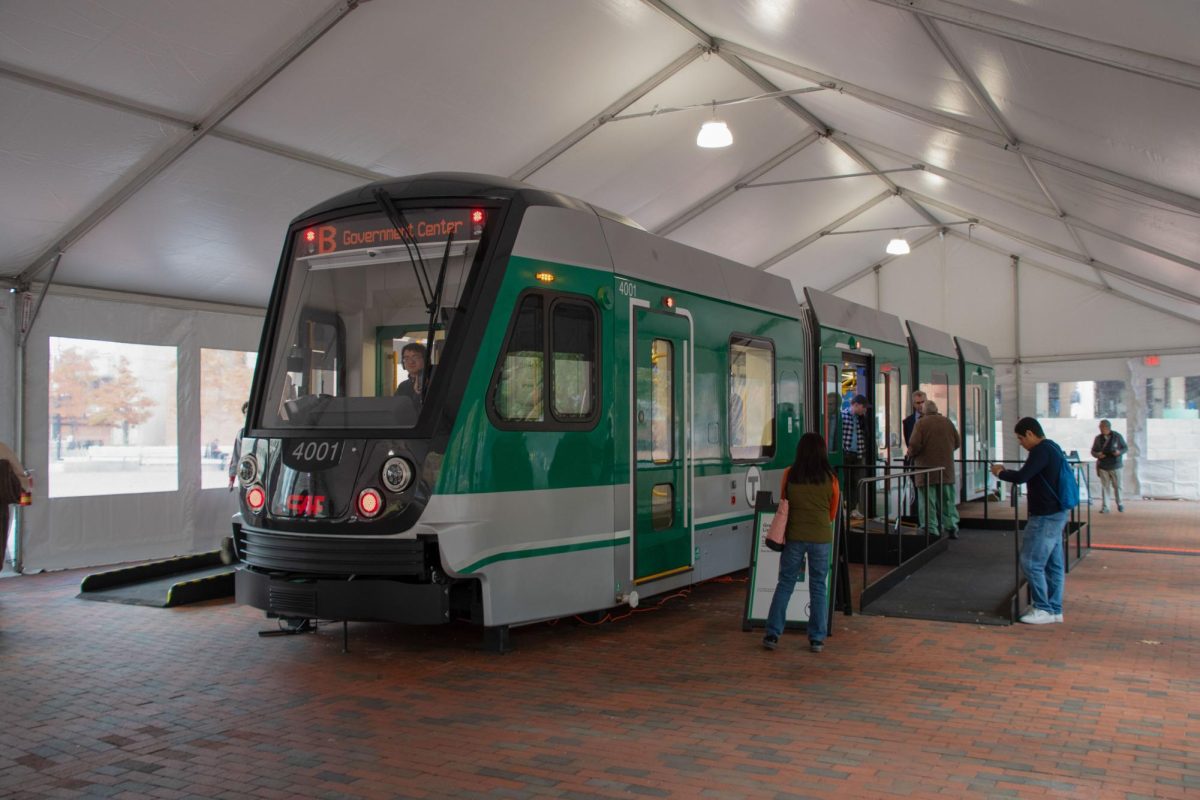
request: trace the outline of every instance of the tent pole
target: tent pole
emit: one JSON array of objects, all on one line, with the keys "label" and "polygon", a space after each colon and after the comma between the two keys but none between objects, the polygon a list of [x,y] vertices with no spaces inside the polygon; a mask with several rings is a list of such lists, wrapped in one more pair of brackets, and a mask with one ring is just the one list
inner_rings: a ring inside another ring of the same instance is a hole
[{"label": "tent pole", "polygon": [[1013,302],[1014,316],[1014,361],[1015,411],[1019,420],[1021,417],[1021,386],[1022,382],[1021,369],[1020,324],[1020,287],[1019,274],[1020,258],[1015,255],[1010,255],[1013,271],[1014,298]]}]

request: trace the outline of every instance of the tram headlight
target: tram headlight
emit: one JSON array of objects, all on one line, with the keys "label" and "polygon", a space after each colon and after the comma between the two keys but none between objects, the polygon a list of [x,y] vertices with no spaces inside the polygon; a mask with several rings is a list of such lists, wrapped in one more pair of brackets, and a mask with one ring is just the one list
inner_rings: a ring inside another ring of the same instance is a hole
[{"label": "tram headlight", "polygon": [[381,481],[387,490],[394,493],[404,492],[411,484],[415,473],[412,465],[406,459],[398,457],[391,457],[384,463],[381,473]]},{"label": "tram headlight", "polygon": [[361,491],[358,497],[357,504],[359,515],[366,518],[372,518],[378,515],[383,507],[382,495],[376,489],[368,488]]},{"label": "tram headlight", "polygon": [[256,481],[259,476],[259,467],[258,460],[251,454],[246,454],[240,459],[238,464],[236,473],[240,484],[244,487],[248,486]]}]

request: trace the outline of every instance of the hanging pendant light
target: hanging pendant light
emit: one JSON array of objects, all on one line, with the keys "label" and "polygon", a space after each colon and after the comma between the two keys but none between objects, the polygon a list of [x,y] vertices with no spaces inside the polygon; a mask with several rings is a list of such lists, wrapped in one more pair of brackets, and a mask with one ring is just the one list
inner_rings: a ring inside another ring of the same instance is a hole
[{"label": "hanging pendant light", "polygon": [[703,124],[697,136],[696,145],[702,148],[723,148],[732,145],[733,141],[732,134],[725,122],[717,118],[715,112],[717,101],[713,100],[713,118]]},{"label": "hanging pendant light", "polygon": [[910,253],[910,247],[908,241],[904,238],[894,238],[890,240],[885,249],[887,254],[894,255],[905,255]]}]

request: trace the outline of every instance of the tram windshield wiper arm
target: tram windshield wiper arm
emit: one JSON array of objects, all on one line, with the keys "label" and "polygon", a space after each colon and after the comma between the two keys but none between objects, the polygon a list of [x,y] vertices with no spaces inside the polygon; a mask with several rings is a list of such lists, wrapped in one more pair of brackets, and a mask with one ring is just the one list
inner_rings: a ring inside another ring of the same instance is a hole
[{"label": "tram windshield wiper arm", "polygon": [[408,252],[420,293],[428,311],[431,306],[433,289],[419,246],[412,235],[410,227],[402,211],[393,202],[384,189],[378,187],[373,193],[377,203],[384,212],[400,237]]},{"label": "tram windshield wiper arm", "polygon": [[427,371],[426,384],[432,379],[434,366],[434,362],[432,358],[436,320],[441,304],[441,298],[444,286],[444,282],[454,236],[453,229],[448,235],[439,270],[436,288],[433,295],[433,299],[429,306],[429,314],[427,338],[428,348],[428,355],[425,369]]}]

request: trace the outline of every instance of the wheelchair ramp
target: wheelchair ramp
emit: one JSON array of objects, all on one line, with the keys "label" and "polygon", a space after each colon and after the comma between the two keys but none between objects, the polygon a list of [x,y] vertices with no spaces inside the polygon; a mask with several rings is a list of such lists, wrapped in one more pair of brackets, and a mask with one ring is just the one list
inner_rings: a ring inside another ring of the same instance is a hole
[{"label": "wheelchair ramp", "polygon": [[863,613],[878,615],[976,624],[1009,625],[1016,578],[1013,531],[961,528],[958,539],[948,541],[948,548],[865,607]]},{"label": "wheelchair ramp", "polygon": [[171,607],[234,595],[234,575],[236,567],[222,564],[219,551],[155,561],[86,576],[81,583],[78,597],[82,599],[157,607]]}]

